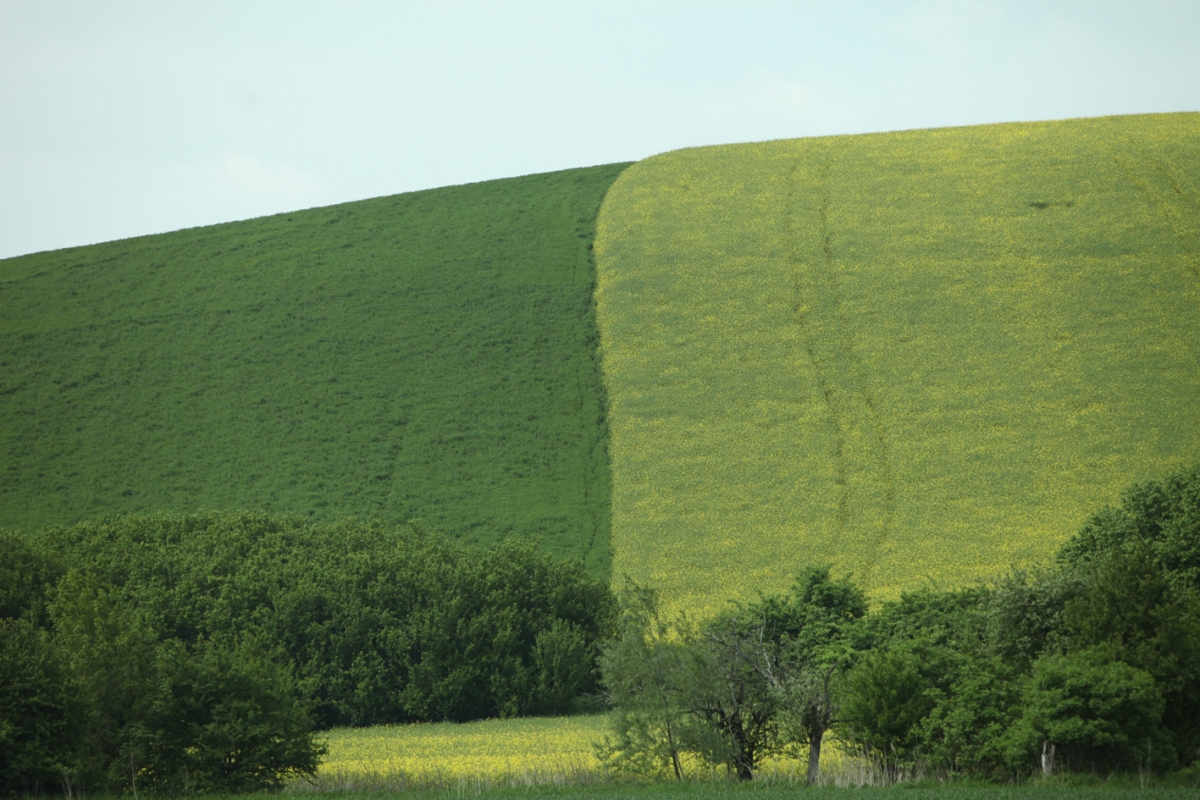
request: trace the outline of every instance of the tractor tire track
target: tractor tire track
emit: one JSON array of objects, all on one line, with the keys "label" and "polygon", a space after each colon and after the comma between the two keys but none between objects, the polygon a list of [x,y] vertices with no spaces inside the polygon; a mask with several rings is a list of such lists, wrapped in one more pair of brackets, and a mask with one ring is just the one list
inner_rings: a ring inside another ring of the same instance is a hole
[{"label": "tractor tire track", "polygon": [[[1200,281],[1200,258],[1193,228],[1185,222],[1196,219],[1200,204],[1185,189],[1164,163],[1152,157],[1139,157],[1132,152],[1137,150],[1135,143],[1125,139],[1125,144],[1130,154],[1124,157],[1118,153],[1113,153],[1112,160],[1129,182],[1158,216],[1164,220],[1180,244],[1181,252],[1194,276]],[[1140,164],[1150,168],[1139,174],[1134,164]],[[1186,212],[1179,207],[1182,202],[1193,207]],[[1165,184],[1165,188],[1154,184]]]},{"label": "tractor tire track", "polygon": [[[836,521],[838,540],[856,539],[863,543],[858,557],[851,557],[861,582],[868,584],[882,548],[894,529],[897,491],[888,436],[864,373],[865,369],[851,341],[841,291],[836,277],[832,230],[829,222],[830,174],[839,152],[830,151],[816,168],[816,190],[820,199],[813,221],[811,211],[802,219],[798,192],[802,168],[809,165],[798,160],[789,174],[788,199],[788,230],[793,286],[793,311],[823,399],[832,436],[838,494]],[[811,230],[814,222],[819,243],[802,233],[801,225]]]}]

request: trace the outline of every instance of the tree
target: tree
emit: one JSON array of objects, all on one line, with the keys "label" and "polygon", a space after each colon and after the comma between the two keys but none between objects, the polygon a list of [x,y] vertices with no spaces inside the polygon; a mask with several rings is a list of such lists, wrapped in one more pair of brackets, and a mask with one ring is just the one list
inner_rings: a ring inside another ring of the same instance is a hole
[{"label": "tree", "polygon": [[938,699],[933,682],[923,673],[921,660],[912,648],[900,645],[871,651],[848,673],[846,684],[845,714],[848,737],[868,754],[878,757],[887,770],[892,771],[914,759],[922,743],[921,728],[926,717],[934,708]]},{"label": "tree", "polygon": [[148,790],[173,793],[237,793],[279,789],[292,777],[313,776],[325,748],[312,740],[312,720],[289,669],[252,641],[204,642],[190,647],[175,639],[162,645],[156,657],[157,682],[147,709],[130,736],[139,745],[144,763],[136,774]]},{"label": "tree", "polygon": [[776,699],[761,670],[761,630],[758,617],[746,615],[744,609],[716,618],[697,631],[684,618],[666,619],[659,612],[657,592],[628,582],[621,594],[619,636],[605,648],[602,663],[610,700],[616,708],[613,729],[600,754],[616,767],[651,775],[669,769],[678,779],[683,777],[681,754],[689,751],[711,764],[724,766],[740,780],[752,779],[761,758],[777,746]]},{"label": "tree", "polygon": [[80,719],[78,712],[80,698],[48,631],[34,624],[31,613],[16,619],[0,619],[0,778],[0,794],[41,794],[60,786],[64,773],[69,775],[78,773]]},{"label": "tree", "polygon": [[763,673],[763,651],[766,640],[760,618],[751,611],[732,614],[718,618],[705,627],[698,643],[695,674],[689,683],[685,701],[690,713],[703,723],[710,735],[701,747],[703,753],[712,763],[722,763],[741,781],[752,779],[762,758],[777,750],[780,744],[777,712],[779,697]]},{"label": "tree", "polygon": [[600,664],[609,702],[614,708],[610,733],[599,750],[601,758],[619,769],[645,775],[656,775],[668,770],[678,781],[684,777],[681,756],[686,740],[687,710],[684,704],[685,681],[692,671],[687,663],[695,657],[688,649],[692,637],[684,619],[668,620],[661,612],[658,592],[627,579],[618,594],[617,635],[603,647]]},{"label": "tree", "polygon": [[866,612],[865,597],[851,582],[831,579],[828,567],[807,569],[797,577],[791,595],[762,597],[750,606],[738,606],[696,628],[679,619],[666,622],[659,613],[656,593],[629,583],[621,594],[622,611],[619,637],[607,647],[602,662],[611,700],[616,707],[616,736],[604,752],[611,762],[670,766],[676,776],[681,776],[680,752],[691,752],[714,764],[724,765],[740,780],[752,779],[763,757],[801,743],[809,748],[809,782],[817,780],[822,739],[835,720],[837,705],[836,681],[851,659],[855,630]]},{"label": "tree", "polygon": [[1166,479],[1135,484],[1124,492],[1117,508],[1106,507],[1091,517],[1078,534],[1070,539],[1060,552],[1059,559],[1064,564],[1077,567],[1098,559],[1103,560],[1120,551],[1137,550],[1148,552],[1170,578],[1178,585],[1200,590],[1200,464],[1170,475]]},{"label": "tree", "polygon": [[1021,686],[1017,672],[1005,661],[996,657],[971,658],[958,669],[945,695],[937,699],[931,710],[918,727],[922,749],[930,761],[931,766],[996,779],[1010,775],[1004,737],[1021,713]]},{"label": "tree", "polygon": [[614,603],[607,584],[588,575],[580,562],[559,562],[530,541],[510,540],[489,551],[478,551],[453,545],[412,523],[397,528],[349,519],[332,525],[310,526],[298,519],[256,512],[114,517],[40,532],[31,539],[133,609],[158,638],[193,645],[205,639],[254,631],[282,648],[311,699],[319,727],[570,712],[583,696],[599,692],[598,642],[609,633]]},{"label": "tree", "polygon": [[123,603],[115,590],[99,584],[95,579],[72,569],[60,580],[51,593],[50,610],[54,643],[75,689],[79,719],[77,756],[79,781],[83,784],[109,788],[134,788],[143,757],[132,735],[142,719],[155,682],[154,667],[158,640],[142,612]]},{"label": "tree", "polygon": [[1174,739],[1179,760],[1189,763],[1200,749],[1200,597],[1193,588],[1174,582],[1149,547],[1144,544],[1120,548],[1105,557],[1097,555],[1087,564],[1087,590],[1067,604],[1063,613],[1071,652],[1096,650],[1151,675],[1166,704],[1162,722]]},{"label": "tree", "polygon": [[762,620],[758,648],[759,669],[777,696],[785,738],[808,748],[806,780],[810,786],[819,779],[821,750],[825,734],[838,720],[840,701],[837,683],[852,661],[861,636],[860,623],[867,611],[865,594],[849,580],[833,580],[829,567],[808,567],[797,576],[791,596],[764,598],[747,613]]},{"label": "tree", "polygon": [[1023,695],[1023,715],[1007,737],[1008,758],[1014,767],[1031,766],[1041,755],[1043,771],[1050,772],[1055,763],[1092,769],[1133,768],[1140,764],[1161,767],[1164,754],[1173,762],[1174,755],[1160,725],[1164,701],[1149,673],[1113,659],[1100,649],[1091,649],[1067,655],[1048,655],[1038,660]]},{"label": "tree", "polygon": [[1028,673],[1034,661],[1046,651],[1065,652],[1067,633],[1064,614],[1067,603],[1083,595],[1087,587],[1085,580],[1073,569],[1060,569],[1055,571],[1014,572],[999,580],[983,601],[983,651],[989,656],[997,657],[1019,674]]},{"label": "tree", "polygon": [[278,788],[291,776],[312,774],[323,749],[314,742],[307,703],[289,668],[280,663],[280,655],[248,639],[206,638],[193,642],[158,638],[140,610],[122,601],[117,591],[73,570],[54,587],[50,607],[52,641],[72,691],[74,726],[62,739],[72,747],[71,767],[80,786],[111,790],[206,791],[238,792]]}]

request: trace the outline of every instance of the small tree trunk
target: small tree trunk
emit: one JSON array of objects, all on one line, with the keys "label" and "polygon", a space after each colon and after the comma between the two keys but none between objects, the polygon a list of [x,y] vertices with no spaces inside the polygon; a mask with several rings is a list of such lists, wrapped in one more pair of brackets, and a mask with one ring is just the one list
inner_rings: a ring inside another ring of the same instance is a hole
[{"label": "small tree trunk", "polygon": [[806,784],[810,786],[814,785],[819,778],[820,767],[819,763],[821,746],[823,737],[824,729],[818,729],[812,732],[809,743],[809,752],[806,779]]},{"label": "small tree trunk", "polygon": [[669,706],[669,702],[665,694],[663,694],[664,721],[668,740],[668,744],[673,768],[676,780],[683,780],[681,765],[679,757],[679,753],[671,720],[671,711]]},{"label": "small tree trunk", "polygon": [[1048,777],[1053,774],[1055,766],[1055,746],[1047,740],[1044,740],[1041,758],[1041,764],[1043,777]]}]

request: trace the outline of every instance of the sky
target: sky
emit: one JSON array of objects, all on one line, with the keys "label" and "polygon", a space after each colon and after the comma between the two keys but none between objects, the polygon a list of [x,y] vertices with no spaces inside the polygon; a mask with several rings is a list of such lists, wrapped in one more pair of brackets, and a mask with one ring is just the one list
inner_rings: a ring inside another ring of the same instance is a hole
[{"label": "sky", "polygon": [[0,258],[440,186],[642,158],[681,147],[808,136],[1134,113],[1200,111],[1200,2],[917,0],[797,2],[529,2],[183,1],[0,0]]}]

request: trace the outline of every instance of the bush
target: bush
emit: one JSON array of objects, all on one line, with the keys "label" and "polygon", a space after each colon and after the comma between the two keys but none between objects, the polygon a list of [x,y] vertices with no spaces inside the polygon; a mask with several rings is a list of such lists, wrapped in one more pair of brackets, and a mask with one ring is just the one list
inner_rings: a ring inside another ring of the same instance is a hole
[{"label": "bush", "polygon": [[1009,761],[1017,770],[1037,765],[1040,753],[1051,752],[1057,764],[1069,769],[1097,771],[1143,767],[1164,768],[1174,764],[1174,752],[1169,737],[1160,725],[1164,702],[1152,677],[1146,672],[1119,661],[1110,660],[1101,650],[1089,650],[1069,655],[1049,655],[1037,660],[1023,696],[1023,715],[1008,737]]},{"label": "bush", "polygon": [[325,747],[313,743],[312,721],[289,670],[248,642],[232,644],[206,642],[195,650],[174,639],[161,647],[157,657],[157,683],[143,719],[139,720],[130,738],[143,763],[134,775],[148,789],[169,793],[210,792],[234,793],[281,789],[289,778],[314,774]]},{"label": "bush", "polygon": [[0,766],[0,794],[40,793],[61,787],[63,771],[73,772],[77,769],[79,719],[76,713],[78,698],[48,631],[38,628],[28,616],[20,619],[0,619]]}]

